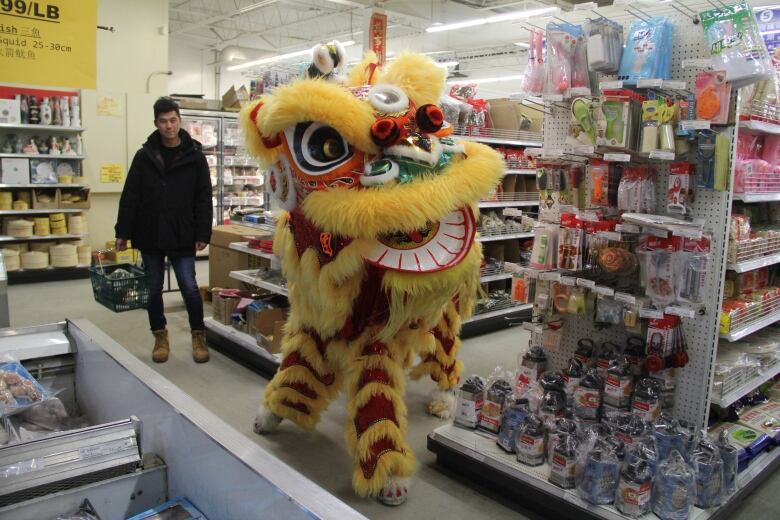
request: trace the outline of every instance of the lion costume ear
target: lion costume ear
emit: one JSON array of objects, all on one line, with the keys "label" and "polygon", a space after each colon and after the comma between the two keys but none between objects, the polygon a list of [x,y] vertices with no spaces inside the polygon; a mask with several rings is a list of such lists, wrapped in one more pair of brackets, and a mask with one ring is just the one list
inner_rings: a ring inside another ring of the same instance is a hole
[{"label": "lion costume ear", "polygon": [[377,79],[376,74],[379,60],[376,54],[372,51],[366,52],[362,61],[350,69],[347,80],[347,85],[353,87],[358,87],[366,85],[375,84]]},{"label": "lion costume ear", "polygon": [[272,136],[264,136],[261,131],[262,115],[262,110],[264,103],[269,100],[264,95],[260,100],[252,103],[243,108],[239,115],[239,119],[245,138],[247,148],[251,155],[258,157],[262,166],[266,167],[274,163],[281,150],[281,141],[278,135]]},{"label": "lion costume ear", "polygon": [[430,59],[424,55],[404,52],[391,62],[379,75],[377,83],[388,83],[401,87],[417,107],[427,104],[438,105],[445,84],[446,72],[444,68],[438,66]]}]

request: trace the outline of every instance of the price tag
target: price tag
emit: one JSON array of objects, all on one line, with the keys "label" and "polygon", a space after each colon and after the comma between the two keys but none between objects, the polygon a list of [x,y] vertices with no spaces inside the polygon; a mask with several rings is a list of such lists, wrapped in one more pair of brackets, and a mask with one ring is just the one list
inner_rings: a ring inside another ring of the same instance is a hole
[{"label": "price tag", "polygon": [[591,211],[579,211],[577,215],[578,219],[591,222],[598,222],[600,221],[598,213]]},{"label": "price tag", "polygon": [[566,276],[561,276],[560,278],[560,282],[562,285],[569,286],[576,286],[576,281],[578,280],[574,277]]},{"label": "price tag", "polygon": [[576,283],[577,281],[577,286],[589,289],[594,289],[596,286],[595,281],[587,279],[581,278],[577,278]]},{"label": "price tag", "polygon": [[[587,510],[588,506],[580,497],[573,493],[568,491],[563,493],[563,499]],[[612,5],[619,5],[618,2],[620,0],[615,0],[615,3]]]},{"label": "price tag", "polygon": [[561,277],[560,273],[552,271],[548,271],[550,272],[544,272],[540,274],[539,279],[546,281],[549,281],[560,282]]},{"label": "price tag", "polygon": [[502,212],[504,216],[521,217],[522,217],[522,210],[520,210],[516,208],[505,208]]},{"label": "price tag", "polygon": [[599,286],[597,285],[593,287],[593,291],[597,294],[598,294],[606,296],[613,296],[615,293],[614,289],[604,286]]},{"label": "price tag", "polygon": [[665,309],[666,314],[674,315],[687,318],[691,318],[695,317],[696,313],[693,309],[684,307],[674,306],[670,306]]},{"label": "price tag", "polygon": [[654,78],[652,79],[639,79],[637,82],[637,88],[661,88],[664,83],[663,79]]},{"label": "price tag", "polygon": [[623,89],[623,81],[601,81],[599,85],[600,90]]},{"label": "price tag", "polygon": [[595,153],[595,147],[591,145],[575,145],[571,147],[572,153],[577,154],[590,155]]},{"label": "price tag", "polygon": [[542,324],[530,322],[524,322],[522,325],[523,328],[531,332],[538,333],[540,334],[544,332],[544,325]]},{"label": "price tag", "polygon": [[615,292],[614,295],[615,300],[632,305],[636,303],[636,297],[632,295],[626,293],[620,292]]},{"label": "price tag", "polygon": [[567,90],[568,97],[589,96],[591,95],[591,89],[588,87],[574,87],[576,88],[571,88]]},{"label": "price tag", "polygon": [[663,311],[655,309],[644,308],[639,310],[639,318],[656,319],[663,319]]},{"label": "price tag", "polygon": [[621,241],[622,240],[622,236],[621,234],[617,232],[603,231],[599,231],[596,236],[605,238],[609,240],[617,241]]},{"label": "price tag", "polygon": [[543,148],[539,148],[537,147],[535,148],[526,148],[525,150],[525,154],[532,157],[542,155],[543,151]]},{"label": "price tag", "polygon": [[654,150],[650,152],[649,157],[651,159],[655,159],[671,161],[675,160],[675,153],[671,151],[658,150]]},{"label": "price tag", "polygon": [[680,122],[681,126],[684,131],[699,130],[707,130],[711,128],[711,122],[708,120],[685,120]]},{"label": "price tag", "polygon": [[560,205],[559,207],[560,213],[576,213],[577,208],[575,206],[569,205]]},{"label": "price tag", "polygon": [[542,99],[545,101],[558,102],[563,101],[564,97],[562,94],[543,94]]},{"label": "price tag", "polygon": [[686,90],[687,85],[685,81],[677,80],[663,80],[663,88],[671,90]]},{"label": "price tag", "polygon": [[672,231],[672,235],[696,240],[701,239],[703,234],[701,230],[689,230],[681,229]]},{"label": "price tag", "polygon": [[711,58],[690,58],[682,60],[682,69],[691,68],[713,68],[713,63]]},{"label": "price tag", "polygon": [[639,226],[632,224],[620,224],[616,225],[616,231],[628,233],[640,233],[640,229]]},{"label": "price tag", "polygon": [[643,227],[643,232],[647,233],[660,238],[668,238],[669,231],[661,229],[652,227]]},{"label": "price tag", "polygon": [[606,153],[603,157],[604,161],[611,162],[631,162],[631,155],[622,153]]},{"label": "price tag", "polygon": [[598,6],[597,2],[588,2],[584,3],[575,5],[573,10],[576,11],[584,10],[587,11],[598,8]]}]

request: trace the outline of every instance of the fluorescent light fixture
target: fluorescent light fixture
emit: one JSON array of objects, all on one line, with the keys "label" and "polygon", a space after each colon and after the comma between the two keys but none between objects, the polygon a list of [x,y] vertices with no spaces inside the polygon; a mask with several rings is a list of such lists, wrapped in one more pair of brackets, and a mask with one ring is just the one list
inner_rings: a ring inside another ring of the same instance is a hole
[{"label": "fluorescent light fixture", "polygon": [[[246,69],[254,66],[267,64],[285,60],[288,59],[312,54],[312,49],[307,49],[305,50],[298,51],[262,58],[238,65],[235,65],[227,67],[227,71],[232,71]],[[340,44],[344,47],[347,47],[355,45],[355,41],[349,40]]]},{"label": "fluorescent light fixture", "polygon": [[773,35],[778,34],[780,33],[780,30],[771,30],[773,31],[768,31],[760,32],[760,35],[765,36]]},{"label": "fluorescent light fixture", "polygon": [[530,44],[525,42],[515,42],[514,45],[524,48],[530,48]]},{"label": "fluorescent light fixture", "polygon": [[465,28],[478,26],[490,23],[496,23],[521,19],[537,16],[544,14],[560,12],[560,8],[552,6],[542,8],[519,11],[501,14],[490,17],[473,19],[449,24],[437,24],[427,27],[425,32],[434,33],[460,29]]},{"label": "fluorescent light fixture", "polygon": [[458,66],[459,62],[454,60],[453,61],[437,62],[436,65],[443,68]]},{"label": "fluorescent light fixture", "polygon": [[[506,76],[487,78],[475,79],[471,79],[465,80],[469,83],[483,84],[501,82],[505,81],[522,80],[524,77],[524,75],[510,75]],[[462,83],[465,81],[451,81],[447,84],[455,84]]]},{"label": "fluorescent light fixture", "polygon": [[759,6],[753,7],[754,12],[755,11],[759,11],[763,10],[770,9],[780,8],[780,4],[775,4],[771,5]]}]

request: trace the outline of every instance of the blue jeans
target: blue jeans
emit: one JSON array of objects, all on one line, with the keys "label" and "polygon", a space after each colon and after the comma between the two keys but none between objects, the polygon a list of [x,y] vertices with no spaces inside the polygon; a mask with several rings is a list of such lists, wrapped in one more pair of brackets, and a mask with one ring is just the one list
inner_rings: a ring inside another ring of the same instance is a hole
[{"label": "blue jeans", "polygon": [[[185,256],[183,257],[169,257],[173,269],[187,310],[191,330],[205,330],[203,305],[195,274],[195,256]],[[164,305],[162,292],[165,274],[165,255],[145,253],[141,252],[145,271],[150,273],[151,278],[150,282],[151,288],[148,312],[150,327],[152,331],[164,329],[167,323],[164,313]]]}]

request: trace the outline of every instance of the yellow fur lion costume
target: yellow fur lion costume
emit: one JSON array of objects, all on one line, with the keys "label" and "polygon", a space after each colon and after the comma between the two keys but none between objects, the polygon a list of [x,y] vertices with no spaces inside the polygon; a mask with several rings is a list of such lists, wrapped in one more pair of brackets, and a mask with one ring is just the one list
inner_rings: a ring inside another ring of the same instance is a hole
[{"label": "yellow fur lion costume", "polygon": [[[479,282],[481,247],[475,239],[475,203],[497,185],[503,173],[503,159],[486,145],[452,140],[437,104],[444,86],[445,71],[424,56],[405,53],[381,70],[372,54],[352,70],[345,82],[333,82],[311,77],[280,87],[242,111],[241,118],[250,150],[269,168],[268,188],[286,212],[280,217],[273,246],[288,282],[291,309],[284,333],[281,367],[267,387],[254,429],[258,434],[272,431],[284,417],[306,429],[313,429],[323,411],[343,386],[348,393],[347,445],[354,460],[353,486],[357,493],[393,505],[403,502],[408,490],[404,479],[415,472],[416,461],[405,439],[407,426],[404,399],[406,370],[415,378],[429,375],[443,392],[457,386],[463,365],[456,358],[460,345],[459,332],[463,318],[470,316]],[[324,47],[337,64],[344,57],[336,43]],[[422,361],[411,369],[416,354]]]}]

